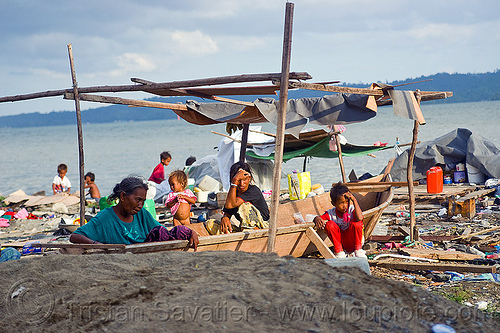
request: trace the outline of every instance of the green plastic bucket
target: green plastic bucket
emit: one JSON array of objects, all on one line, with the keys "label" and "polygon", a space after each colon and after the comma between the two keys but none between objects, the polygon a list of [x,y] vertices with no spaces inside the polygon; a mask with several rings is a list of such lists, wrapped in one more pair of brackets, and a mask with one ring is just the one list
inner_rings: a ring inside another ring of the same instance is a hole
[{"label": "green plastic bucket", "polygon": [[145,209],[152,215],[155,220],[158,220],[157,217],[156,213],[155,204],[153,199],[146,199],[144,203],[143,208]]},{"label": "green plastic bucket", "polygon": [[117,204],[117,200],[115,200],[110,203],[107,202],[108,196],[104,196],[106,197],[101,197],[99,201],[99,206],[100,210],[102,210],[108,207],[111,207],[116,205]]}]

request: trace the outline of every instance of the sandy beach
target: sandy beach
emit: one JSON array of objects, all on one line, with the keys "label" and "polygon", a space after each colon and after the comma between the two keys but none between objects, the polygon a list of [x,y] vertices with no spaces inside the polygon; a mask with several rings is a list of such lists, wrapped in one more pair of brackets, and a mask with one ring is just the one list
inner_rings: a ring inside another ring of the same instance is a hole
[{"label": "sandy beach", "polygon": [[250,254],[241,252],[167,253],[74,256],[52,255],[3,263],[0,275],[2,282],[2,311],[4,315],[2,329],[6,331],[27,331],[29,327],[48,332],[73,331],[163,331],[186,332],[195,330],[261,332],[269,331],[344,332],[362,331],[367,332],[429,332],[432,326],[439,323],[451,325],[458,332],[498,332],[499,321],[488,317],[483,312],[462,306],[419,287],[400,282],[369,276],[356,269],[334,269],[321,260],[278,257],[272,254]]}]

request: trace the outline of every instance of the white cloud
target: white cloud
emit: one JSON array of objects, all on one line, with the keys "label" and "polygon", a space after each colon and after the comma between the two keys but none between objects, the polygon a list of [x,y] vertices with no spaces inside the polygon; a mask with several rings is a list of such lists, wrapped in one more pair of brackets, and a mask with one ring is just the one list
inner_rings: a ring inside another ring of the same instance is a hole
[{"label": "white cloud", "polygon": [[195,55],[202,55],[213,54],[217,52],[219,48],[216,42],[209,36],[202,33],[202,32],[198,30],[196,31],[176,31],[171,34],[172,38],[175,43],[175,47],[177,48],[178,52],[186,54]]}]

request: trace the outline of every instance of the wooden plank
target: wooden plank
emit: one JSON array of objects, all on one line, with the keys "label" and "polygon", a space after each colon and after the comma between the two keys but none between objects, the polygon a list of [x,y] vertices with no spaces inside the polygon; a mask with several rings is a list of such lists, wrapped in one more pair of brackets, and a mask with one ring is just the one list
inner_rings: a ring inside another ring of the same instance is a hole
[{"label": "wooden plank", "polygon": [[[171,103],[155,102],[139,100],[125,99],[117,97],[104,96],[96,95],[80,94],[79,96],[80,100],[95,102],[113,104],[118,104],[134,106],[139,107],[148,107],[165,109],[185,111],[189,111],[186,105],[182,104]],[[74,93],[64,93],[64,99],[74,99]]]},{"label": "wooden plank", "polygon": [[[368,242],[368,240],[378,242],[401,242],[404,240],[405,236],[397,235],[389,235],[385,236],[373,235],[366,239]],[[455,236],[443,235],[444,236],[428,235],[422,235],[421,234],[420,239],[425,241],[428,242],[430,241],[435,242],[439,242],[448,241],[452,240]]]},{"label": "wooden plank", "polygon": [[494,227],[473,233],[468,234],[453,238],[452,240],[457,240],[467,238],[471,238],[471,237],[483,234],[490,232],[495,231],[500,229],[500,226],[495,226],[497,227]]},{"label": "wooden plank", "polygon": [[420,249],[406,248],[402,248],[398,251],[412,257],[417,257],[433,259],[442,260],[447,260],[464,261],[476,259],[481,258],[479,255],[471,254],[458,251],[448,251],[429,249]]},{"label": "wooden plank", "polygon": [[487,188],[489,189],[484,189],[477,191],[471,192],[462,197],[459,198],[455,201],[460,202],[464,202],[471,199],[476,199],[484,196],[487,194],[494,192],[497,189],[495,188]]},{"label": "wooden plank", "polygon": [[370,89],[356,88],[336,86],[326,85],[322,84],[299,82],[290,82],[290,86],[294,88],[323,91],[342,93],[361,94],[380,97],[384,95],[383,91],[379,89]]},{"label": "wooden plank", "polygon": [[332,251],[326,245],[320,237],[312,227],[310,227],[306,230],[306,234],[310,241],[316,246],[318,250],[325,259],[330,259],[335,258],[335,257]]},{"label": "wooden plank", "polygon": [[36,243],[31,245],[34,247],[49,248],[69,248],[92,249],[125,249],[127,245],[121,244],[92,244],[70,243],[46,243],[36,244]]},{"label": "wooden plank", "polygon": [[[373,182],[370,181],[366,182],[353,182],[343,183],[343,185],[348,186],[353,186],[351,187],[358,186],[362,186],[373,185],[377,186],[384,185],[388,185],[396,187],[404,187],[408,186],[408,182]],[[418,187],[419,183],[419,182],[414,180],[413,185]]]},{"label": "wooden plank", "polygon": [[197,236],[210,236],[210,235],[207,230],[204,223],[192,223],[185,226],[187,227],[194,231],[199,235]]},{"label": "wooden plank", "polygon": [[349,183],[345,183],[345,184],[351,192],[355,193],[362,192],[383,192],[389,189],[392,186],[380,183],[379,185],[362,185],[350,186]]},{"label": "wooden plank", "polygon": [[467,273],[496,273],[496,266],[472,265],[465,264],[431,263],[424,263],[383,261],[379,261],[369,260],[370,266],[374,266],[386,268],[391,269],[413,271],[433,270],[436,271],[449,271]]}]

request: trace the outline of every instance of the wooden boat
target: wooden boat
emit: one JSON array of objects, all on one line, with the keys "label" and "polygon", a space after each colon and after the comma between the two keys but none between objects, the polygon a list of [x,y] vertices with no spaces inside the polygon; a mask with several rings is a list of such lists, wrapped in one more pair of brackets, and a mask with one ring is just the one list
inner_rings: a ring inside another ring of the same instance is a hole
[{"label": "wooden boat", "polygon": [[[313,228],[315,223],[307,223],[295,224],[293,215],[300,212],[304,218],[308,214],[321,215],[328,209],[332,207],[329,192],[301,200],[280,204],[278,211],[277,231],[275,242],[275,252],[280,256],[290,255],[296,257],[300,257],[318,251],[326,258],[333,258],[334,256],[329,247],[334,246],[322,230],[316,232]],[[364,231],[365,239],[369,238],[384,210],[389,204],[393,197],[393,190],[390,181],[390,175],[379,175],[366,182],[362,182],[351,184],[346,184],[357,199],[363,212],[364,218]],[[262,253],[267,251],[269,229],[254,230],[218,235],[209,235],[202,222],[188,225],[200,235],[199,240],[198,251],[240,251],[256,253]],[[108,245],[102,244],[98,246],[90,244],[42,244],[41,247],[57,247],[64,248],[65,252],[71,254],[81,253],[85,250],[90,253],[94,252],[119,253],[142,253],[166,251],[195,251],[188,247],[188,241],[184,240],[147,243],[141,243],[129,245]]]},{"label": "wooden boat", "polygon": [[[329,193],[326,193],[306,199],[288,202],[280,205],[278,209],[277,234],[275,244],[275,251],[279,256],[290,255],[298,257],[318,251],[326,258],[334,256],[329,249],[333,245],[323,231],[316,232],[313,228],[314,223],[295,224],[293,215],[300,212],[304,218],[308,214],[320,215],[332,206]],[[348,185],[356,198],[364,214],[364,231],[365,239],[369,238],[382,214],[383,210],[389,205],[393,196],[392,186],[388,183],[380,182],[376,185],[370,185],[383,179],[389,181],[389,175],[380,175],[364,183],[360,182],[355,185]],[[257,253],[267,251],[268,229],[252,230],[228,234],[209,236],[202,224],[192,224],[191,226],[200,234],[198,251],[241,251]],[[120,251],[138,253],[164,251],[194,251],[187,246],[187,241],[170,241],[166,242],[145,243],[128,245]]]}]

